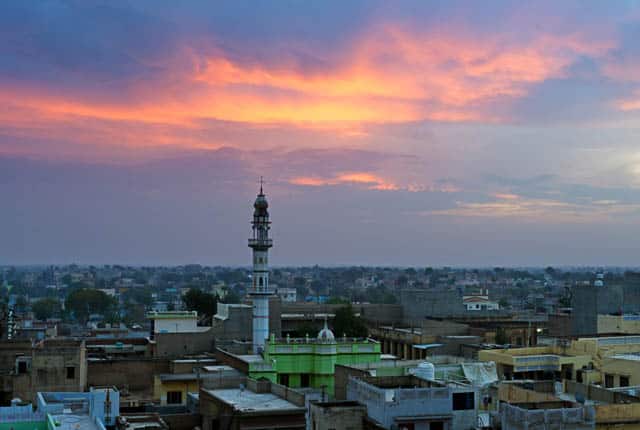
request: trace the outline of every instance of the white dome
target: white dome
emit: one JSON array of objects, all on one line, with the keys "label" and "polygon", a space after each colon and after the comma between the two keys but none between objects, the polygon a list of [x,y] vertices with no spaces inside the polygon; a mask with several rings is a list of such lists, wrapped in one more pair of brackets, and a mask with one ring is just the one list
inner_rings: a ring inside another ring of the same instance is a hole
[{"label": "white dome", "polygon": [[328,341],[332,341],[336,339],[333,332],[328,328],[326,318],[325,321],[324,327],[318,334],[317,338],[320,340]]}]

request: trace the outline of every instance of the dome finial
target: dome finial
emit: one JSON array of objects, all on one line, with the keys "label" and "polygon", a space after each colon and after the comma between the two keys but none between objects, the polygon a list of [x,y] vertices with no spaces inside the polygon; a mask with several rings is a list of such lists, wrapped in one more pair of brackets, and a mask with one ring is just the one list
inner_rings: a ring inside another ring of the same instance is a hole
[{"label": "dome finial", "polygon": [[263,176],[260,176],[260,195],[263,195],[263,185],[264,181],[263,180]]},{"label": "dome finial", "polygon": [[328,318],[327,314],[325,314],[324,319],[324,328],[320,331],[318,335],[318,339],[327,342],[333,342],[335,338],[334,334],[333,333],[328,327],[327,318]]}]

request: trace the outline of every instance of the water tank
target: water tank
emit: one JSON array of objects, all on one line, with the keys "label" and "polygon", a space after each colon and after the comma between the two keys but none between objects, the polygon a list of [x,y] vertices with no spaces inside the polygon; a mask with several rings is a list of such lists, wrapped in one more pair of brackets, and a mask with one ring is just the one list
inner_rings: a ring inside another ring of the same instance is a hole
[{"label": "water tank", "polygon": [[428,362],[423,362],[418,364],[418,367],[413,371],[414,375],[423,379],[428,380],[435,380],[435,367],[432,363]]}]

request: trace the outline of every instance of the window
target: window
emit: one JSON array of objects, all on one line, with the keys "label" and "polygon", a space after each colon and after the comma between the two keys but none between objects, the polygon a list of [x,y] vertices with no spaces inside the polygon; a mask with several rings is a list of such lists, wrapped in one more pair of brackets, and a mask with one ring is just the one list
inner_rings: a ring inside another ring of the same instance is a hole
[{"label": "window", "polygon": [[610,374],[605,374],[605,388],[610,388],[614,387],[614,375]]},{"label": "window", "polygon": [[18,364],[18,374],[23,374],[27,373],[27,362],[25,361],[19,361]]},{"label": "window", "polygon": [[287,374],[280,374],[278,378],[279,379],[279,383],[280,385],[289,386],[289,375]]},{"label": "window", "polygon": [[310,375],[308,374],[301,374],[300,377],[301,383],[301,387],[305,388],[310,386]]},{"label": "window", "polygon": [[461,393],[453,393],[453,410],[465,410],[474,409],[474,392],[463,392]]},{"label": "window", "polygon": [[75,367],[66,367],[66,378],[69,379],[74,379],[75,377]]},{"label": "window", "polygon": [[583,371],[581,370],[577,370],[576,373],[576,380],[578,383],[582,383],[583,381]]},{"label": "window", "polygon": [[620,379],[620,387],[627,387],[630,385],[629,381],[629,377],[627,376],[622,376],[621,374]]},{"label": "window", "polygon": [[180,391],[170,391],[168,392],[167,393],[167,404],[181,404],[182,402],[182,392]]},{"label": "window", "polygon": [[429,424],[429,430],[444,430],[444,423],[441,421],[434,421]]}]

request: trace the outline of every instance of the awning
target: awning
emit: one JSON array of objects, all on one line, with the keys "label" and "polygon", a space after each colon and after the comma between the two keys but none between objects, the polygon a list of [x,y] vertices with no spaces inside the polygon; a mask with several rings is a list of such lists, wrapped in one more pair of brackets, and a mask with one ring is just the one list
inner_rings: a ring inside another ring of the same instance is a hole
[{"label": "awning", "polygon": [[413,345],[413,348],[424,350],[432,348],[435,348],[443,346],[444,345],[439,343],[436,343],[432,344],[423,344]]}]

